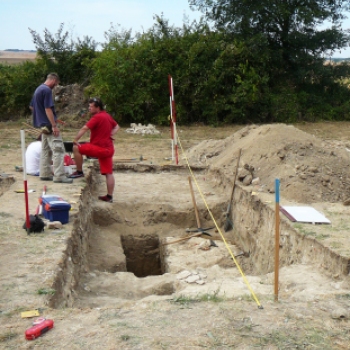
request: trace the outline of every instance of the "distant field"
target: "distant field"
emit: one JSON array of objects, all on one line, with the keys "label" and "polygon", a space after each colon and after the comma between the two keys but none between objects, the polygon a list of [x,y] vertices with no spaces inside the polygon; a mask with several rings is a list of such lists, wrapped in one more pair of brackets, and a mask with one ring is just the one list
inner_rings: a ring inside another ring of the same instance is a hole
[{"label": "distant field", "polygon": [[0,64],[18,64],[27,61],[34,61],[36,57],[36,53],[35,52],[25,51],[1,51],[0,49]]}]

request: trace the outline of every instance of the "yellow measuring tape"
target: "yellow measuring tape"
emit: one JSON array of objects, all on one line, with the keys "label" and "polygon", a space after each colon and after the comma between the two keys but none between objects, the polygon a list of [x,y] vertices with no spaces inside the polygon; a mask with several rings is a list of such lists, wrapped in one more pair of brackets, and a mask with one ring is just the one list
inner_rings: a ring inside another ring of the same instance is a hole
[{"label": "yellow measuring tape", "polygon": [[194,175],[190,165],[188,161],[188,159],[182,147],[181,141],[177,134],[176,136],[176,138],[177,136],[181,151],[182,155],[183,154],[190,172],[191,176],[193,179],[196,185],[202,199],[210,216],[213,221],[215,226],[219,233],[224,243],[226,248],[229,252],[244,281],[252,296],[255,301],[260,309],[264,309],[263,308],[251,287],[239,264],[235,258],[234,255],[231,250],[214,217],[206,201],[204,196]]}]

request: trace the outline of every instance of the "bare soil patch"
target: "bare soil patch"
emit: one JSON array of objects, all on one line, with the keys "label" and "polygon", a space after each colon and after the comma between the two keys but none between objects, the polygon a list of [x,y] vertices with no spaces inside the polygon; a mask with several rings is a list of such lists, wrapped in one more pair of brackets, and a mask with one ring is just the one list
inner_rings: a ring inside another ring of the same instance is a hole
[{"label": "bare soil patch", "polygon": [[[13,191],[23,186],[23,174],[15,172],[15,166],[21,164],[19,126],[3,123],[1,129],[0,172],[15,180],[3,193],[0,214],[1,283],[0,302],[0,347],[20,349],[36,347],[59,349],[66,347],[74,349],[162,349],[166,348],[191,349],[261,348],[272,349],[302,348],[307,349],[347,349],[350,341],[350,309],[349,276],[342,274],[334,275],[326,266],[306,260],[290,264],[284,262],[280,271],[279,302],[274,301],[274,271],[246,275],[248,282],[263,307],[258,307],[245,282],[216,233],[217,247],[205,250],[202,237],[167,246],[167,273],[138,278],[126,268],[125,259],[120,259],[126,247],[149,245],[142,253],[157,249],[150,238],[156,237],[163,242],[186,236],[185,227],[197,227],[188,186],[188,173],[153,171],[155,166],[166,166],[171,152],[168,128],[160,128],[162,134],[153,136],[129,135],[120,130],[116,142],[116,158],[144,158],[142,162],[131,162],[139,171],[134,171],[126,165],[116,171],[115,204],[95,203],[94,198],[105,191],[103,178],[95,177],[96,185],[92,190],[92,211],[86,212],[90,194],[85,192],[90,178],[75,180],[73,186],[49,183],[48,192],[60,194],[71,203],[70,222],[60,231],[47,230],[42,234],[28,236],[22,228],[24,217],[24,196]],[[274,196],[272,182],[276,177],[280,178],[282,203],[313,205],[331,219],[333,225],[292,225],[302,237],[310,237],[337,256],[350,258],[348,231],[349,207],[343,204],[349,196],[348,182],[349,170],[346,132],[349,126],[345,122],[294,126],[278,125],[216,128],[202,127],[178,127],[181,144],[191,165],[207,167],[195,175],[221,228],[230,195],[238,148],[242,148],[241,173],[248,167],[259,180],[256,184],[243,185],[243,174],[238,182],[240,193],[251,195],[253,203],[273,207]],[[81,250],[68,257],[67,244],[73,249],[79,236],[72,237],[73,221],[88,221],[92,215],[94,223],[90,228],[90,255],[87,263],[80,266],[79,276],[66,273],[64,283],[79,278],[80,284],[72,290],[63,289],[67,302],[72,298],[73,307],[53,308],[49,306],[54,282],[62,269],[68,272],[73,260],[80,258]],[[23,338],[32,321],[20,318],[20,312],[41,307],[42,316],[56,320],[54,329],[31,343]],[[28,180],[29,188],[36,191],[29,195],[31,212],[35,209],[44,183],[31,176]],[[240,209],[240,198],[234,198],[234,223],[256,212],[246,207]],[[202,226],[210,226],[212,222],[197,190],[196,194]],[[205,284],[189,283],[176,277],[185,270],[203,280]],[[225,236],[233,247],[242,248],[233,231]],[[65,140],[72,139],[77,131],[67,125],[63,131]],[[244,271],[248,257],[236,257]],[[254,234],[247,229],[257,243],[260,233],[258,229]],[[180,164],[186,166],[185,154],[180,153]],[[85,162],[86,172],[93,163]],[[275,235],[271,221],[271,236]]]}]

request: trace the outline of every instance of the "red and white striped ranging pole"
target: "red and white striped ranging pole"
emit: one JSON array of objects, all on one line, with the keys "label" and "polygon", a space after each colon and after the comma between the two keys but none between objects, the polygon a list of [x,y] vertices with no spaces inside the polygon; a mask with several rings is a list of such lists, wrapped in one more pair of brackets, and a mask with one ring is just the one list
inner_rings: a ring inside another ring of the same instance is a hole
[{"label": "red and white striped ranging pole", "polygon": [[172,145],[172,160],[176,159],[175,160],[177,166],[178,164],[178,148],[177,141],[176,120],[176,109],[174,96],[173,81],[171,75],[168,75],[169,92],[170,96],[170,125],[171,129]]}]

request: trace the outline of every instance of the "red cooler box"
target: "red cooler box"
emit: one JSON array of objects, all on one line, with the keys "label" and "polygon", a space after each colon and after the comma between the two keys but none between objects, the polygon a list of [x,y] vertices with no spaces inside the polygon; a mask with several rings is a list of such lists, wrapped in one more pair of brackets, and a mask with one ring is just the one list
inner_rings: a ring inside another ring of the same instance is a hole
[{"label": "red cooler box", "polygon": [[44,195],[39,198],[39,201],[42,206],[42,212],[45,218],[51,221],[59,221],[63,224],[69,223],[69,210],[71,209],[71,205],[67,202],[63,200],[60,196],[56,195]]}]

